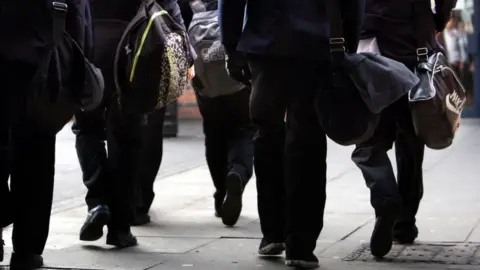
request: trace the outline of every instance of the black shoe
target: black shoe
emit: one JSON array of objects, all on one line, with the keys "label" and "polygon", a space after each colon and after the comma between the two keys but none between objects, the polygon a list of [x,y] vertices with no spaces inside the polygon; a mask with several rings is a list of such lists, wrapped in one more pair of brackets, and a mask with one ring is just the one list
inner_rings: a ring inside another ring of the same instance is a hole
[{"label": "black shoe", "polygon": [[387,208],[377,218],[375,224],[374,230],[372,234],[370,244],[371,254],[376,257],[382,258],[389,253],[392,247],[393,243],[393,227],[394,227],[397,210],[398,209],[392,206]]},{"label": "black shoe", "polygon": [[298,268],[303,269],[314,269],[319,267],[319,263],[318,259],[313,253],[300,256],[295,255],[291,254],[287,251],[287,255],[286,257],[285,264],[286,266]]},{"label": "black shoe", "polygon": [[114,246],[118,248],[126,248],[136,246],[138,243],[136,237],[130,232],[110,231],[109,231],[107,235],[107,237],[106,244]]},{"label": "black shoe", "polygon": [[109,210],[107,206],[103,205],[99,205],[91,210],[89,212],[86,220],[81,229],[80,234],[80,241],[95,241],[99,239],[103,236],[103,227],[110,222],[111,215]]},{"label": "black shoe", "polygon": [[258,254],[261,256],[277,256],[282,254],[285,250],[285,243],[278,243],[267,241],[269,240],[262,239],[258,250]]},{"label": "black shoe", "polygon": [[221,213],[222,221],[225,225],[230,226],[234,226],[238,220],[240,216],[242,208],[242,197],[244,188],[244,184],[242,178],[238,173],[233,172],[228,174],[226,181],[227,192],[226,197],[221,209]]},{"label": "black shoe", "polygon": [[131,225],[134,226],[140,226],[145,225],[151,222],[151,219],[148,213],[143,213],[135,215],[134,220],[133,220]]},{"label": "black shoe", "polygon": [[214,200],[215,216],[219,218],[220,216],[221,218],[221,212],[222,206],[224,202],[226,194],[225,193],[225,192],[216,191],[214,194]]},{"label": "black shoe", "polygon": [[10,264],[10,269],[13,270],[31,270],[41,268],[43,265],[43,259],[41,255],[33,254],[21,254],[13,252],[11,257]]},{"label": "black shoe", "polygon": [[395,242],[399,243],[397,244],[409,245],[413,244],[418,236],[419,232],[417,226],[415,225],[407,227],[395,225],[394,230],[393,238]]}]

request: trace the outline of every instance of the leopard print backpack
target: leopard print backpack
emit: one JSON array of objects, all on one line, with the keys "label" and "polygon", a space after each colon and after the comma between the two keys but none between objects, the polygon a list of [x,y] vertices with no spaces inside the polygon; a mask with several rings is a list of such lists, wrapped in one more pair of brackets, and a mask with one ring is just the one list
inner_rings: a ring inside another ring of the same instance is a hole
[{"label": "leopard print backpack", "polygon": [[173,102],[181,95],[188,84],[188,69],[192,60],[188,38],[184,27],[177,24],[163,8],[154,0],[147,0],[142,3],[137,14],[127,27],[117,47],[114,65],[114,78],[121,108],[138,113],[149,113],[157,109],[162,108]]}]

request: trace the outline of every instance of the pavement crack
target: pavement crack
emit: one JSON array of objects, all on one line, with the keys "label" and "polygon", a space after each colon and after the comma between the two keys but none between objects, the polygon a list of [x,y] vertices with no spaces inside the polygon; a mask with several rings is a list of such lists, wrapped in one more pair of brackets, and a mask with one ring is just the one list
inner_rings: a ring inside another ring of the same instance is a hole
[{"label": "pavement crack", "polygon": [[369,219],[364,223],[353,230],[340,239],[340,241],[344,241],[345,240],[352,235],[358,231],[366,226],[369,222],[373,220],[372,218],[370,219]]},{"label": "pavement crack", "polygon": [[468,240],[473,234],[478,227],[480,230],[480,219],[477,220],[477,221],[466,237],[465,240],[465,242],[468,242]]},{"label": "pavement crack", "polygon": [[340,179],[346,175],[354,172],[358,169],[356,168],[353,168],[349,169],[333,177],[328,180],[327,179],[327,183],[329,183]]}]

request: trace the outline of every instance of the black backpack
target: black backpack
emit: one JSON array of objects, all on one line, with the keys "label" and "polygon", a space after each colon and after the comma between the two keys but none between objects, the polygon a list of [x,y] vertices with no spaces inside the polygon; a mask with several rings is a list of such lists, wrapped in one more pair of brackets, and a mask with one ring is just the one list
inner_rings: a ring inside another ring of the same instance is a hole
[{"label": "black backpack", "polygon": [[56,0],[51,2],[47,1],[46,10],[53,14],[51,21],[52,33],[46,52],[42,57],[32,81],[32,86],[26,97],[26,116],[47,133],[58,133],[72,118],[75,112],[79,110],[89,111],[95,109],[101,102],[103,96],[104,84],[103,77],[100,70],[95,67],[84,55],[84,51],[90,52],[92,48],[91,18],[88,0]]},{"label": "black backpack", "polygon": [[130,22],[125,30],[116,50],[114,65],[114,78],[122,109],[137,113],[149,113],[155,110],[166,106],[182,95],[188,84],[188,70],[191,60],[190,47],[184,26],[177,24],[168,13],[154,0],[145,0],[141,5],[136,15]]},{"label": "black backpack", "polygon": [[195,77],[192,83],[198,94],[207,97],[213,97],[232,94],[245,88],[245,86],[231,79],[228,74],[225,65],[225,51],[221,41],[220,30],[218,18],[218,10],[208,10],[202,0],[193,0],[189,2],[193,12],[193,17],[188,30],[190,41],[197,55],[195,62]]}]

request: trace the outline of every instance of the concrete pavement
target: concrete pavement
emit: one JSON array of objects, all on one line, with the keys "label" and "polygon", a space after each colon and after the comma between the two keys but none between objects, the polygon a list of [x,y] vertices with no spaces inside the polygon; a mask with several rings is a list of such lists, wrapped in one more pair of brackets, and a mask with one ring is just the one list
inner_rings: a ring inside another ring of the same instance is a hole
[{"label": "concrete pavement", "polygon": [[[443,151],[427,151],[425,162],[425,196],[418,215],[418,224],[420,231],[419,244],[411,247],[395,246],[385,261],[375,262],[363,246],[368,242],[373,226],[373,212],[369,204],[369,193],[359,171],[349,159],[353,147],[341,147],[329,141],[328,166],[328,198],[325,216],[325,227],[318,241],[316,253],[320,257],[321,268],[334,270],[355,269],[365,270],[384,269],[480,269],[480,165],[480,121],[465,119],[453,146]],[[261,237],[256,206],[256,195],[254,178],[248,186],[244,196],[244,208],[241,219],[235,228],[226,228],[213,214],[213,189],[208,171],[204,165],[162,178],[156,182],[155,189],[157,196],[152,210],[153,224],[133,230],[139,239],[140,246],[125,250],[113,250],[104,244],[105,239],[92,243],[81,243],[78,239],[78,233],[86,215],[86,206],[60,208],[52,215],[50,236],[44,256],[47,266],[58,269],[200,269],[286,269],[282,258],[274,260],[262,260],[255,255]],[[65,145],[58,148],[60,162],[65,154],[72,155],[73,148],[62,150]],[[79,171],[72,173],[76,179],[80,177]],[[11,244],[6,231],[7,248]],[[62,179],[60,174],[57,178],[57,185]],[[57,166],[60,171],[63,166],[61,162]]]},{"label": "concrete pavement", "polygon": [[[81,172],[75,148],[75,138],[71,130],[71,125],[67,125],[57,136],[56,153],[56,179],[53,209],[53,213],[59,212],[84,205],[84,196],[86,189],[82,182]],[[168,138],[164,139],[164,153],[162,163],[158,177],[159,180],[171,175],[197,167],[205,164],[204,151],[204,146],[201,122],[197,120],[195,121],[182,120],[179,124],[179,133],[177,138]]]}]

